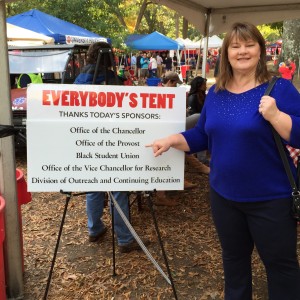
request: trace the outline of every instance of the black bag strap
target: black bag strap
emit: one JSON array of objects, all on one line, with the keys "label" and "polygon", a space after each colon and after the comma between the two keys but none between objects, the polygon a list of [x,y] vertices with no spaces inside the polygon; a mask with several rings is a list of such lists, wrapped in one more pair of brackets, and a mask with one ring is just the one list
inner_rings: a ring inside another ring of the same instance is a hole
[{"label": "black bag strap", "polygon": [[266,90],[265,91],[264,95],[267,96],[269,95],[275,84],[278,78],[279,77],[274,76],[269,83]]},{"label": "black bag strap", "polygon": [[[298,191],[297,185],[295,181],[290,167],[285,149],[282,141],[280,136],[271,124],[270,124],[275,141],[277,147],[282,160],[284,165],[285,170],[289,179],[291,186],[294,192]],[[276,82],[278,78],[277,77],[273,77],[268,86],[264,94],[265,95],[269,95]]]},{"label": "black bag strap", "polygon": [[[280,136],[271,124],[270,124],[275,141],[276,144],[281,158],[283,162],[285,170],[292,188],[292,195],[294,199],[294,203],[297,207],[299,210],[300,206],[300,193],[295,180],[292,172],[289,163],[286,151]],[[277,77],[273,77],[268,86],[264,94],[265,95],[269,95],[278,78]],[[298,167],[298,174],[300,172]]]}]

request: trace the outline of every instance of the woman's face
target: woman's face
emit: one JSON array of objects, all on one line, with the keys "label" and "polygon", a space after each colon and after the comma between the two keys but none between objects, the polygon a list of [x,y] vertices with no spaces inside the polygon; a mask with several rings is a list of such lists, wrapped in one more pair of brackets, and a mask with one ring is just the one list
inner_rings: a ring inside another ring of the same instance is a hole
[{"label": "woman's face", "polygon": [[255,71],[260,58],[261,51],[258,42],[251,40],[244,41],[236,38],[233,38],[228,48],[228,59],[233,70],[233,72],[249,73]]}]

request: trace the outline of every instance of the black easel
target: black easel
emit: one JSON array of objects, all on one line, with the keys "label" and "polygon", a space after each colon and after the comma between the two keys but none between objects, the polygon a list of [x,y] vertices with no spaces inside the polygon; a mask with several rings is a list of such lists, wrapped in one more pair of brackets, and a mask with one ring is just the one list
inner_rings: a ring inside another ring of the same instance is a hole
[{"label": "black easel", "polygon": [[[88,193],[88,192],[73,194],[70,192],[63,192],[61,189],[60,193],[66,194],[66,201],[62,218],[59,231],[52,261],[48,277],[46,288],[44,295],[43,300],[47,300],[47,297],[49,289],[53,271],[61,237],[67,211],[68,206],[71,196],[78,196],[83,195]],[[151,192],[146,194],[148,199],[148,203],[154,223],[159,242],[167,270],[169,276],[168,281],[172,286],[174,297],[177,300],[177,296],[175,287],[169,266],[166,254],[163,245],[160,233],[154,211],[152,197],[153,199],[153,192]],[[100,63],[101,58],[103,53],[108,53],[110,60],[111,65],[113,68],[116,81],[118,81],[115,64],[113,60],[113,56],[111,48],[104,48],[99,50],[95,70],[93,78],[93,84],[96,84],[96,81],[99,69]],[[113,276],[116,276],[115,257],[115,251],[114,214],[114,210],[115,204],[118,211],[118,205],[113,198],[111,192],[107,192],[109,195],[111,208],[112,226],[112,238],[113,260]],[[104,59],[105,73],[105,86],[108,82],[108,61]],[[150,253],[145,251],[146,247],[142,244],[138,236],[135,238],[150,259],[149,255],[152,257]],[[127,226],[134,230],[126,218],[123,220]],[[118,213],[122,216],[122,211]]]},{"label": "black easel", "polygon": [[47,298],[48,293],[52,276],[53,271],[57,254],[59,246],[60,240],[62,233],[63,227],[65,220],[66,215],[69,202],[71,198],[71,196],[78,196],[86,194],[87,193],[81,193],[73,194],[69,192],[64,192],[61,190],[60,192],[64,194],[66,194],[66,201],[62,218],[59,231],[55,248],[53,257],[47,281],[46,289],[44,295],[43,300],[46,300]]},{"label": "black easel", "polygon": [[173,289],[174,298],[177,300],[177,295],[173,279],[170,268],[168,262],[167,256],[164,248],[161,236],[158,225],[157,221],[153,207],[153,192],[146,194],[148,199],[148,203],[154,224],[158,239],[161,249],[162,253],[165,263],[170,281],[171,281],[172,291]]},{"label": "black easel", "polygon": [[[166,278],[169,284],[171,284],[173,291],[174,296],[176,300],[178,299],[177,296],[176,291],[171,272],[169,266],[167,256],[165,252],[163,244],[158,225],[155,215],[153,207],[153,200],[152,202],[153,195],[157,192],[155,191],[153,192],[145,192],[145,194],[144,194],[147,198],[148,199],[148,203],[151,213],[155,227],[155,228],[159,242],[163,256],[169,277],[167,279],[166,277],[162,270],[158,267],[159,272]],[[151,254],[147,251],[144,250],[148,250],[147,249],[137,235],[129,222],[121,210],[116,201],[113,197],[111,192],[108,192],[112,205],[115,205],[117,210],[125,223],[134,237],[150,260],[155,264],[153,265],[157,265],[157,264]],[[112,212],[113,214],[113,209]]]},{"label": "black easel", "polygon": [[[92,84],[96,84],[97,75],[98,75],[101,58],[104,53],[108,53],[108,54],[110,61],[110,65],[113,67],[114,75],[117,82],[118,78],[115,63],[113,57],[112,49],[108,48],[101,48],[103,49],[99,49],[96,65]],[[107,85],[108,83],[108,62],[105,58],[104,60],[104,67],[105,75],[104,84]]]}]

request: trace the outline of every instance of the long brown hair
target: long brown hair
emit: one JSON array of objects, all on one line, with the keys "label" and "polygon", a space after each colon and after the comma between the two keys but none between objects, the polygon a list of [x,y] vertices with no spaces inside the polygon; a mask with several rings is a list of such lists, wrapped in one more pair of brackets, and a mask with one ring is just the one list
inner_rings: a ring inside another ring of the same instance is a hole
[{"label": "long brown hair", "polygon": [[261,54],[256,68],[255,77],[258,82],[261,83],[268,81],[272,77],[272,73],[267,69],[266,60],[266,52],[265,41],[263,37],[257,27],[250,23],[244,22],[238,22],[233,24],[231,28],[227,33],[223,41],[222,48],[222,54],[220,62],[220,70],[218,78],[217,78],[215,91],[224,90],[228,82],[232,79],[233,75],[233,71],[228,59],[228,49],[231,41],[235,38],[245,41],[250,39],[258,43],[260,47]]}]

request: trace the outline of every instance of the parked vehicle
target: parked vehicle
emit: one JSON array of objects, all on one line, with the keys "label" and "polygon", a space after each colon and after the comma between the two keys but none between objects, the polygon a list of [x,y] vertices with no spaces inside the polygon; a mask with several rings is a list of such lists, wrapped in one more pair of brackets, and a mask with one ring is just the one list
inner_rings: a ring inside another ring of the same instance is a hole
[{"label": "parked vehicle", "polygon": [[89,45],[75,44],[71,44],[69,45],[51,45],[20,47],[14,47],[12,46],[8,48],[9,65],[11,82],[11,94],[13,123],[14,127],[19,130],[20,135],[16,135],[15,144],[16,148],[22,148],[26,147],[26,129],[27,107],[27,98],[26,96],[27,88],[17,88],[18,77],[22,74],[38,73],[42,75],[43,83],[73,83],[76,77],[80,72],[81,68],[85,65],[87,52]]}]

